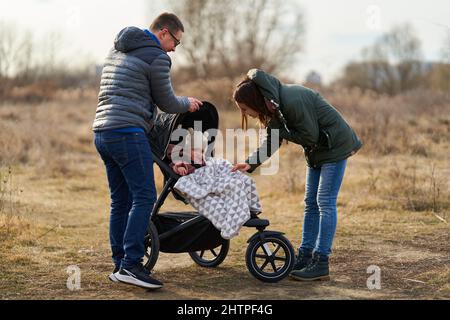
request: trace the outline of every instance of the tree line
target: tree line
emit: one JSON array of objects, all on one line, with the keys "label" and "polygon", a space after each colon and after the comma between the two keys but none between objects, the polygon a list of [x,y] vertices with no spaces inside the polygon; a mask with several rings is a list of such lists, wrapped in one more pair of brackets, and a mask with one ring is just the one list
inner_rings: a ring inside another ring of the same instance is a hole
[{"label": "tree line", "polygon": [[[182,49],[176,55],[181,57],[176,68],[176,80],[182,83],[199,80],[225,79],[233,81],[242,76],[244,71],[253,68],[260,68],[276,74],[289,74],[289,70],[302,53],[304,47],[306,30],[302,8],[293,2],[278,0],[221,1],[199,0],[169,0],[174,11],[181,19],[185,25],[186,35],[183,39]],[[421,42],[412,26],[406,23],[396,26],[382,35],[370,46],[362,50],[359,61],[351,61],[343,68],[341,76],[333,81],[333,85],[349,88],[356,87],[384,94],[393,95],[420,87],[424,87],[448,92],[450,88],[450,33],[442,48],[441,61],[432,63],[424,61]],[[58,55],[62,45],[61,38],[58,34],[50,34],[46,41],[37,44],[33,40],[30,32],[3,23],[0,28],[0,97],[4,97],[13,87],[32,86],[41,83],[43,88],[94,87],[98,85],[99,68],[90,63],[70,69]]]}]

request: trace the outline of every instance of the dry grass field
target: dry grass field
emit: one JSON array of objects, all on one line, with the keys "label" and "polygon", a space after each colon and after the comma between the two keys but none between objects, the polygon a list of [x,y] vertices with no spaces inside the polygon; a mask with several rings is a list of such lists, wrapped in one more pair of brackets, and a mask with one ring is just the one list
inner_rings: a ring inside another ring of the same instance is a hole
[{"label": "dry grass field", "polygon": [[[326,97],[342,112],[361,137],[365,145],[361,152],[350,159],[338,202],[338,224],[333,253],[330,261],[332,280],[327,282],[301,283],[287,278],[276,284],[262,283],[251,276],[245,265],[246,242],[255,230],[242,229],[240,235],[232,240],[229,255],[221,266],[215,269],[207,269],[196,266],[187,254],[160,254],[154,275],[165,283],[164,289],[154,292],[110,282],[106,277],[112,269],[108,236],[109,194],[103,165],[93,146],[91,125],[96,106],[95,92],[82,95],[76,92],[60,94],[50,102],[32,105],[0,104],[0,289],[0,299],[405,299],[450,299],[450,100],[447,96],[422,92],[415,92],[392,98],[361,93],[357,91],[325,92]],[[295,247],[299,246],[304,204],[305,163],[301,149],[295,144],[282,145],[280,172],[274,176],[252,175],[256,180],[263,207],[263,217],[271,221],[269,229],[283,231]],[[77,265],[81,271],[81,290],[72,291],[67,288],[67,267]],[[220,111],[222,129],[240,127],[239,113],[232,109]],[[378,266],[381,271],[381,289],[369,290],[367,284],[369,266]],[[189,210],[171,197],[165,204],[164,209]],[[161,188],[161,174],[157,173],[157,185]]]}]

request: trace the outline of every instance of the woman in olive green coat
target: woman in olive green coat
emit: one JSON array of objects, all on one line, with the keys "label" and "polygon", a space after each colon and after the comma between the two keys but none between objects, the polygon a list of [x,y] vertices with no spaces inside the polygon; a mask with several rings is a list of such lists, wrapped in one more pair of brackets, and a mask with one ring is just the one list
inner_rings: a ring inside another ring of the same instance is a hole
[{"label": "woman in olive green coat", "polygon": [[336,229],[337,217],[336,205],[338,194],[343,178],[348,158],[359,150],[362,144],[355,132],[347,123],[339,112],[318,93],[301,85],[289,85],[281,83],[277,78],[261,70],[253,69],[248,72],[246,79],[238,85],[233,95],[234,100],[241,111],[243,129],[246,129],[247,116],[259,119],[260,123],[267,128],[267,137],[258,150],[249,157],[245,163],[235,165],[232,171],[252,172],[279,148],[283,139],[303,146],[307,164],[305,195],[305,210],[302,239],[296,263],[290,275],[296,280],[322,280],[329,279],[329,265],[328,261]]}]

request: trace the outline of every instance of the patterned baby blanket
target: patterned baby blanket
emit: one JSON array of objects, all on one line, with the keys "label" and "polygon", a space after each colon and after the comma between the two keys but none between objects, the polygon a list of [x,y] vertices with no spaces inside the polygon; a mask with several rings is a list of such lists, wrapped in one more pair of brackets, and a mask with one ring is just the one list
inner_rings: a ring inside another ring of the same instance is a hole
[{"label": "patterned baby blanket", "polygon": [[221,232],[221,236],[225,239],[229,239],[239,234],[239,231],[243,224],[250,219],[250,213],[258,214],[262,211],[254,180],[250,177],[240,172],[231,172],[232,165],[229,161],[222,159],[208,158],[206,161],[206,166],[201,167],[191,174],[179,178],[174,187],[177,191],[181,193],[199,213],[211,221],[214,226]]}]

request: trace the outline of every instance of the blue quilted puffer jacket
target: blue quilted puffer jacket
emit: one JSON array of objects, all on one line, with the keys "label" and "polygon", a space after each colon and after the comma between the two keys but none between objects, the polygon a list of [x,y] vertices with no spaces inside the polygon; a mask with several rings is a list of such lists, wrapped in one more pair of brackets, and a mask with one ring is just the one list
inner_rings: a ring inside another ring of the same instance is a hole
[{"label": "blue quilted puffer jacket", "polygon": [[128,27],[119,32],[115,39],[114,46],[108,54],[103,68],[97,107],[93,128],[94,132],[130,127],[140,127],[148,133],[153,125],[153,121],[156,115],[156,106],[168,113],[183,113],[188,111],[189,101],[187,97],[177,97],[174,93],[170,77],[171,59],[158,43],[153,40],[149,33],[135,27]]}]

